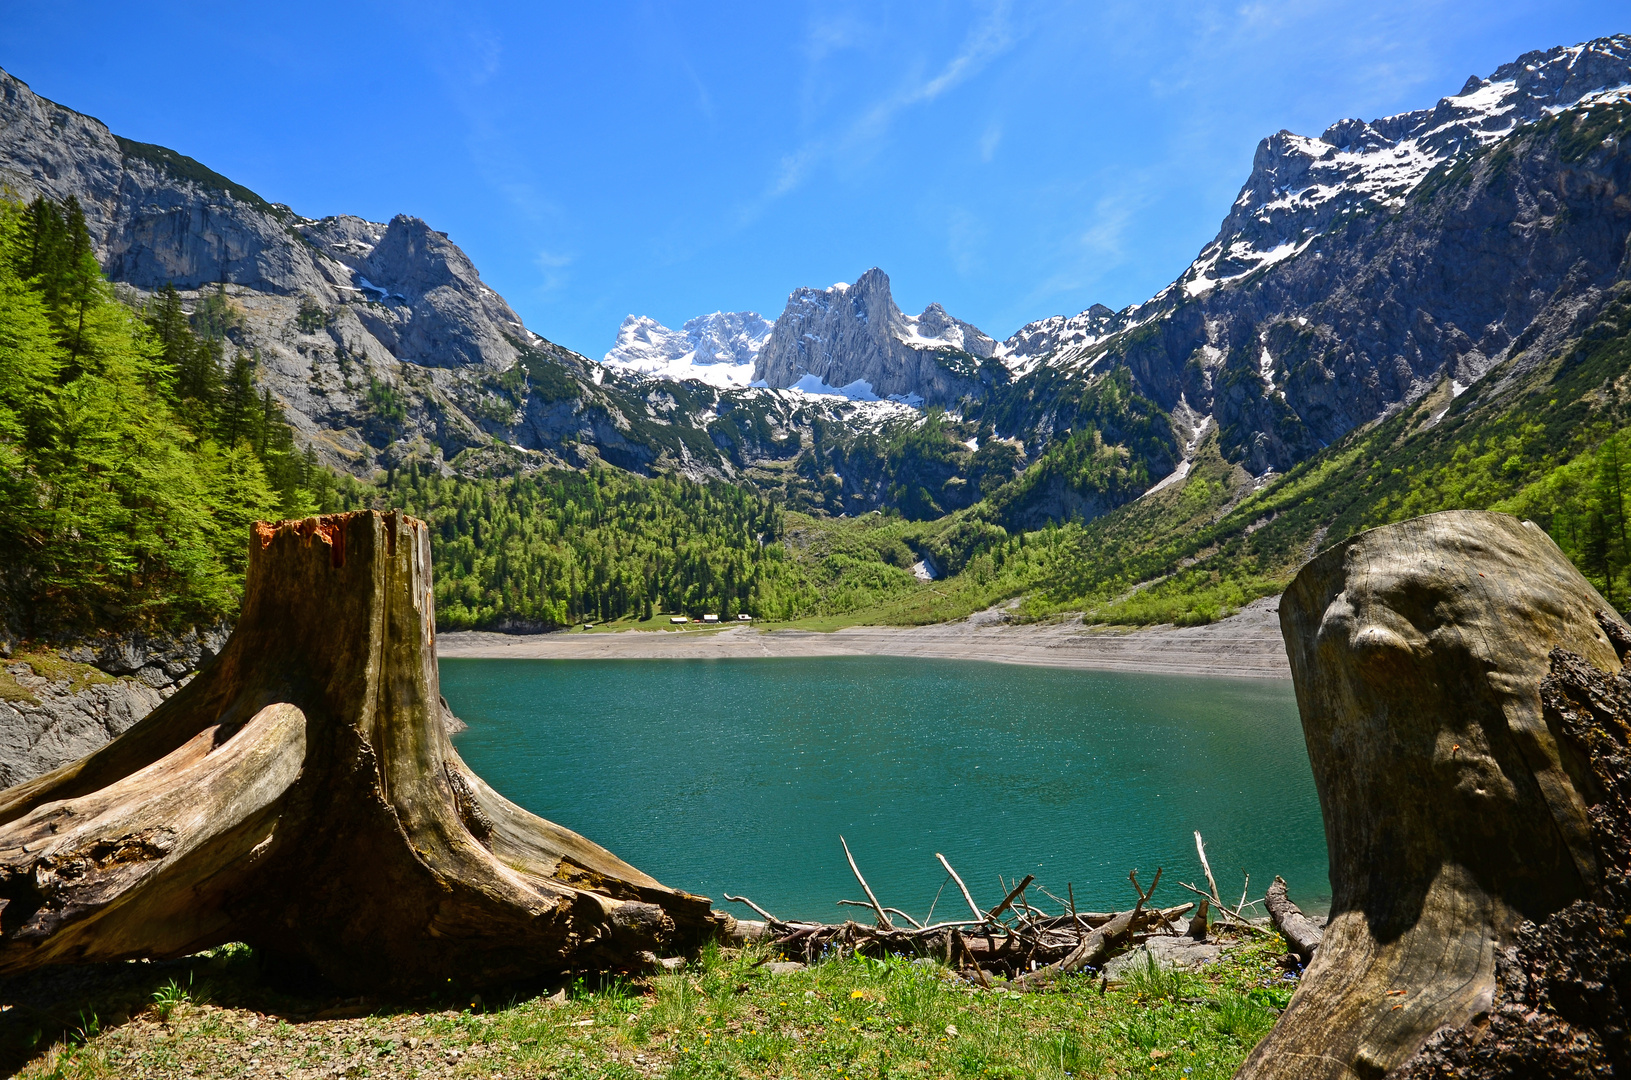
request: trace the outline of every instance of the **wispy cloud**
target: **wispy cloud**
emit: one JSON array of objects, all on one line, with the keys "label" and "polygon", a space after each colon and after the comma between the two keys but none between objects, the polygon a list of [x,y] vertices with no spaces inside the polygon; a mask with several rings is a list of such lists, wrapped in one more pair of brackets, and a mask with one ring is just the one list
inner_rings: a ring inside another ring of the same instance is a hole
[{"label": "wispy cloud", "polygon": [[711,123],[716,119],[715,104],[706,84],[690,58],[693,50],[681,22],[668,4],[648,4],[641,7],[643,32],[651,37],[663,56],[675,65],[692,87],[698,112]]},{"label": "wispy cloud", "polygon": [[553,252],[546,249],[537,251],[533,261],[543,275],[533,289],[537,295],[545,295],[557,291],[568,283],[570,276],[565,271],[575,260],[576,256],[568,253]]},{"label": "wispy cloud", "polygon": [[1119,261],[1126,253],[1125,242],[1128,229],[1134,222],[1139,207],[1137,199],[1131,198],[1124,192],[1117,192],[1099,199],[1086,226],[1079,236],[1079,245],[1084,254],[1101,262]]},{"label": "wispy cloud", "polygon": [[[1138,253],[1133,239],[1143,226],[1153,200],[1155,169],[1141,169],[1094,177],[1085,177],[1075,183],[1034,192],[1037,203],[1062,209],[1059,239],[1036,264],[1051,269],[1015,300],[1014,311],[1023,318],[1033,318],[1036,311],[1052,308],[1062,297],[1082,298],[1085,292],[1089,302],[1105,298],[1094,294],[1109,285],[1135,261]],[[1085,203],[1083,210],[1073,208]]]},{"label": "wispy cloud", "polygon": [[475,84],[485,83],[500,71],[502,64],[502,43],[495,34],[484,30],[477,30],[468,34],[468,48],[465,55],[468,80]]},{"label": "wispy cloud", "polygon": [[981,161],[988,163],[993,160],[996,151],[1002,139],[1003,133],[1002,125],[995,122],[988,126],[979,141],[979,149]]},{"label": "wispy cloud", "polygon": [[[897,117],[905,111],[932,102],[979,73],[990,61],[1012,47],[1014,40],[1009,18],[1010,0],[998,0],[966,35],[956,54],[930,76],[911,79],[905,85],[859,109],[855,119],[838,130],[807,139],[793,151],[782,156],[760,196],[744,208],[740,216],[743,223],[756,219],[770,204],[797,189],[819,165],[837,159],[850,159],[865,156],[888,138]],[[859,40],[861,29],[853,19],[841,17],[819,21],[809,31],[805,51],[812,63]],[[989,130],[982,142],[982,153],[988,142],[992,153],[1001,135],[1000,127],[993,138]]]}]

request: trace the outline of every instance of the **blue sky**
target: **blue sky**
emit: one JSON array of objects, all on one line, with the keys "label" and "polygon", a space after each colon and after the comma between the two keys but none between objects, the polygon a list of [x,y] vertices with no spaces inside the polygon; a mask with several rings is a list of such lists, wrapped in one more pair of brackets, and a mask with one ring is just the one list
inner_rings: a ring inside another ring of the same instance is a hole
[{"label": "blue sky", "polygon": [[1372,117],[1425,106],[1525,51],[1631,30],[1624,2],[1532,2],[1054,3],[507,4],[468,0],[457,3],[118,4],[0,0],[0,65],[48,97],[104,120],[119,135],[167,145],[304,214],[417,215],[450,234],[535,331],[596,358],[609,348],[624,314],[646,313],[670,325],[708,311],[754,309],[774,319],[792,288],[853,279],[873,264],[889,272],[899,305],[914,312],[934,300],[1000,339],[1034,318],[1141,301],[1173,279],[1213,234],[1247,174],[1258,139],[1281,128],[1314,135],[1342,116]]}]

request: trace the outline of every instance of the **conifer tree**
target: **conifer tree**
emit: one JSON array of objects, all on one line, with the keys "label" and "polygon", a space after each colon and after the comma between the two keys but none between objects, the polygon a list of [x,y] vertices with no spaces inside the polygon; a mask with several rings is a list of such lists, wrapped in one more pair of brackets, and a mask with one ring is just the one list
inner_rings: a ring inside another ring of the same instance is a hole
[{"label": "conifer tree", "polygon": [[201,431],[213,424],[222,392],[222,367],[223,351],[221,339],[209,338],[196,339],[181,349],[181,366],[178,371],[177,397],[187,405],[184,410],[194,428]]},{"label": "conifer tree", "polygon": [[80,204],[74,196],[70,196],[65,204],[64,221],[68,244],[63,265],[62,325],[69,341],[69,365],[71,370],[79,366],[86,349],[85,333],[87,312],[100,298],[103,282],[99,265],[96,261]]},{"label": "conifer tree", "polygon": [[196,340],[190,329],[180,296],[171,283],[155,294],[146,306],[146,320],[161,345],[163,362],[179,381],[190,360],[190,353],[196,346]]},{"label": "conifer tree", "polygon": [[225,447],[234,447],[241,440],[252,439],[258,402],[254,387],[253,364],[249,357],[241,351],[236,353],[230,370],[223,385],[216,425],[217,436]]}]

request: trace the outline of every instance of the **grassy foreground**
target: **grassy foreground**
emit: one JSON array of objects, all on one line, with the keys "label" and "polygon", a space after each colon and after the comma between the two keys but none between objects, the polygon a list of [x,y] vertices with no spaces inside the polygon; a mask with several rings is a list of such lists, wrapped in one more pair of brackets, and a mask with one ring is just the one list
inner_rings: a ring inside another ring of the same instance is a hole
[{"label": "grassy foreground", "polygon": [[1284,944],[1271,937],[1239,945],[1202,975],[1144,970],[1106,989],[1092,976],[1071,977],[1057,993],[1031,994],[976,990],[930,961],[844,959],[781,975],[767,970],[763,949],[710,950],[683,970],[597,989],[576,986],[553,996],[403,1012],[360,1000],[314,1000],[277,991],[263,981],[255,957],[241,946],[166,964],[136,963],[41,975],[0,985],[0,1067],[26,1077],[364,1077],[831,1077],[968,1077],[972,1078],[1149,1077],[1201,1080],[1228,1077],[1273,1023],[1293,986],[1275,964]]}]

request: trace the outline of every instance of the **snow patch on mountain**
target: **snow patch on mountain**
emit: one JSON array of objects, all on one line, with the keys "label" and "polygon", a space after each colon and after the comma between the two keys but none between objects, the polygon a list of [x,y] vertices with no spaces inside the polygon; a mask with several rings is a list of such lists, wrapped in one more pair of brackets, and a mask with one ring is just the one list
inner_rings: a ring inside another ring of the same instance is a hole
[{"label": "snow patch on mountain", "polygon": [[1074,316],[1053,316],[1027,324],[998,346],[993,353],[1016,378],[1027,374],[1044,362],[1055,365],[1069,366],[1082,358],[1098,344],[1126,327],[1131,308],[1119,313],[1101,304],[1096,304],[1086,311]]},{"label": "snow patch on mountain", "polygon": [[840,387],[830,386],[814,373],[807,373],[785,389],[816,397],[837,397],[856,402],[890,402],[915,409],[923,406],[924,398],[915,394],[897,394],[880,397],[867,380],[859,379]]},{"label": "snow patch on mountain", "polygon": [[620,325],[615,346],[603,358],[606,365],[632,372],[677,381],[692,379],[720,388],[739,388],[751,385],[756,358],[769,337],[773,324],[753,312],[717,312],[688,320],[681,330],[673,330],[646,316],[628,315]]}]

